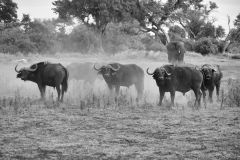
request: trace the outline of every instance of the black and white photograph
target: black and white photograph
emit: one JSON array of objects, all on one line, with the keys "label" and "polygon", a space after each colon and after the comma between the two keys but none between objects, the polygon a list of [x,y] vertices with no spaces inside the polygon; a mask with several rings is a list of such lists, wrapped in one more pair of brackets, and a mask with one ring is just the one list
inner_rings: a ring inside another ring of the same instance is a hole
[{"label": "black and white photograph", "polygon": [[240,160],[240,0],[235,0],[0,0],[0,160]]}]

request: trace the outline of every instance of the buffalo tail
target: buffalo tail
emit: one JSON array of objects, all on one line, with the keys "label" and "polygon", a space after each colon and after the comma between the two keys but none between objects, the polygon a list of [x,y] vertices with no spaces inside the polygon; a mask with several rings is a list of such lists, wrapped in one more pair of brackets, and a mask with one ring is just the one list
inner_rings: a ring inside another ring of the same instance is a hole
[{"label": "buffalo tail", "polygon": [[63,80],[62,88],[64,92],[66,92],[68,88],[68,84],[69,72],[68,71],[64,66],[65,76]]}]

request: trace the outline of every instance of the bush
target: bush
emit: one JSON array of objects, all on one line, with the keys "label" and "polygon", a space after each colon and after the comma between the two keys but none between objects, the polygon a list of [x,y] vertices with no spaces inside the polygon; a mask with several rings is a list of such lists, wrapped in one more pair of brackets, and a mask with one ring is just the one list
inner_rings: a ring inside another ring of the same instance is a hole
[{"label": "bush", "polygon": [[146,50],[153,51],[159,51],[163,52],[166,51],[166,47],[161,43],[154,41],[156,42],[154,42],[146,48]]},{"label": "bush", "polygon": [[147,36],[143,38],[142,37],[141,41],[147,51],[166,51],[166,47],[160,42],[157,42],[156,40],[149,36]]},{"label": "bush", "polygon": [[189,39],[183,39],[184,46],[187,51],[194,51],[194,47],[195,43],[193,40]]},{"label": "bush", "polygon": [[20,52],[24,53],[35,52],[36,50],[36,48],[33,42],[32,43],[30,39],[21,29],[17,28],[9,28],[4,30],[3,30],[0,37],[0,52],[5,53],[16,54],[14,53]]},{"label": "bush", "polygon": [[106,32],[103,38],[102,45],[103,48],[106,53],[111,54],[116,54],[116,53],[124,51],[126,49],[128,49],[127,42],[127,41],[124,36],[121,32],[119,26],[115,26],[111,24],[106,28]]},{"label": "bush", "polygon": [[225,93],[225,104],[229,106],[230,107],[240,107],[240,81],[238,80],[229,79],[228,82],[228,86],[227,93]]},{"label": "bush", "polygon": [[[145,49],[144,45],[142,44],[140,36],[137,35],[132,33],[133,32],[132,30],[130,35],[129,33],[131,32],[127,32],[129,34],[126,34],[126,29],[126,25],[121,23],[117,24],[110,23],[107,27],[105,33],[104,38],[103,36],[102,46],[105,52],[110,54],[114,54],[128,50],[128,49],[139,50]],[[129,29],[127,29],[128,31],[129,31]]]},{"label": "bush", "polygon": [[235,42],[235,43],[230,44],[227,49],[228,51],[229,52],[233,54],[240,54],[240,43]]},{"label": "bush", "polygon": [[212,42],[211,38],[203,38],[199,39],[199,40],[195,42],[194,49],[195,52],[200,53],[203,55],[213,54],[217,54],[218,52],[218,48],[216,44],[212,43]]},{"label": "bush", "polygon": [[223,53],[224,51],[224,49],[226,42],[222,40],[218,40],[214,38],[210,38],[210,40],[211,40],[213,44],[217,46],[217,52],[219,53]]},{"label": "bush", "polygon": [[31,53],[35,53],[37,50],[33,42],[32,42],[28,39],[24,40],[26,41],[20,41],[16,43],[18,44],[16,44],[18,48],[19,52],[26,54]]}]

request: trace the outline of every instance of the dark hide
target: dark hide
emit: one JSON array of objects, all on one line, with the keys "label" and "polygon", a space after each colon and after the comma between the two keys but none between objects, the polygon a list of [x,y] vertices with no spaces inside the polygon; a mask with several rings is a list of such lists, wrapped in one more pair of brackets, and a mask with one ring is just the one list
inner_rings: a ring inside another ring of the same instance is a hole
[{"label": "dark hide", "polygon": [[[99,69],[96,70],[100,71],[98,73],[102,75],[110,90],[112,90],[114,87],[117,94],[119,93],[120,86],[130,87],[131,85],[135,85],[138,95],[139,98],[142,97],[144,88],[144,71],[138,66],[134,64],[130,64],[124,65],[117,63],[112,63],[105,66],[103,66]],[[116,71],[114,70],[115,68],[116,70]]]},{"label": "dark hide", "polygon": [[70,74],[69,75],[69,80],[73,79],[77,80],[81,80],[85,82],[87,82],[91,84],[95,84],[94,83],[98,76],[97,77],[97,73],[94,69],[93,71],[93,66],[94,64],[90,62],[85,62],[87,63],[71,63],[71,64],[67,66],[67,70],[68,70]]},{"label": "dark hide", "polygon": [[[18,71],[16,69],[17,65],[14,69],[18,72],[17,77],[18,78],[20,78],[25,81],[31,81],[37,83],[38,86],[41,94],[41,98],[43,99],[45,98],[45,94],[46,86],[50,86],[56,88],[58,95],[58,100],[59,100],[63,101],[64,93],[65,91],[66,93],[68,86],[68,73],[67,69],[60,64],[61,63],[55,64],[54,64],[46,62],[39,62],[41,63],[34,64],[28,68],[23,68]],[[61,100],[60,97],[60,92],[61,94]],[[36,69],[35,71],[30,71],[33,70]],[[61,89],[60,87],[61,84]]]},{"label": "dark hide", "polygon": [[208,90],[209,94],[209,101],[212,102],[213,102],[212,96],[214,89],[215,86],[216,88],[216,93],[218,100],[219,98],[219,92],[220,88],[221,80],[223,76],[223,75],[220,69],[219,65],[216,65],[204,64],[201,68],[202,73],[204,78],[203,85],[204,83],[204,87],[202,87],[203,97],[204,102],[206,102],[205,98],[206,96],[206,90]]},{"label": "dark hide", "polygon": [[198,102],[198,106],[200,106],[201,94],[201,90],[200,92],[202,81],[203,81],[203,77],[200,71],[195,68],[197,67],[181,66],[165,65],[161,67],[156,69],[153,73],[149,73],[147,69],[148,74],[153,76],[159,89],[160,96],[159,105],[162,105],[162,102],[165,92],[170,92],[171,96],[171,106],[174,106],[174,102],[175,94],[176,91],[182,92],[184,94],[189,91],[192,90],[194,91],[196,97],[195,106],[197,101]]},{"label": "dark hide", "polygon": [[167,47],[168,61],[173,64],[177,64],[185,62],[184,61],[184,55],[186,51],[185,50],[184,43],[182,42],[177,41],[175,42],[174,40],[173,42],[169,42],[166,47]]}]

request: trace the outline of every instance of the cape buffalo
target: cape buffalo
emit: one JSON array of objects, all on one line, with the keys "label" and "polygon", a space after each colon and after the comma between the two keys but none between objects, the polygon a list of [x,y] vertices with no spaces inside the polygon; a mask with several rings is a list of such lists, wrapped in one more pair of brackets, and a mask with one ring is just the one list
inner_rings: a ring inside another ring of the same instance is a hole
[{"label": "cape buffalo", "polygon": [[[25,68],[25,67],[18,70],[17,67],[18,65],[15,66],[15,70],[18,74],[17,73],[17,78],[20,78],[25,81],[28,80],[37,83],[38,86],[41,94],[41,98],[44,99],[45,99],[45,94],[46,86],[50,86],[56,88],[58,95],[58,102],[59,100],[63,101],[64,93],[65,92],[67,91],[68,85],[68,70],[59,63],[58,64],[54,64],[47,62],[40,62],[35,64],[34,64],[29,67]],[[61,100],[60,97],[60,91],[61,93]],[[60,90],[60,86],[61,84],[61,88]]]},{"label": "cape buffalo", "polygon": [[204,87],[202,88],[204,103],[205,101],[206,94],[205,91],[208,90],[209,92],[209,101],[213,103],[212,96],[214,89],[215,85],[216,87],[216,93],[218,100],[219,98],[219,92],[221,81],[221,77],[222,79],[223,75],[220,69],[219,65],[215,65],[206,64],[202,65],[201,70],[203,74],[203,83]]},{"label": "cape buffalo", "polygon": [[169,62],[174,64],[179,63],[183,63],[185,51],[184,43],[179,41],[172,41],[174,42],[169,42],[166,47],[167,47],[168,60]]},{"label": "cape buffalo", "polygon": [[144,88],[144,70],[135,64],[130,64],[124,65],[117,63],[110,63],[112,64],[105,65],[98,69],[97,69],[94,64],[94,69],[98,71],[99,74],[103,74],[102,75],[110,90],[112,90],[114,87],[117,94],[119,93],[120,86],[130,87],[131,85],[135,85],[136,91],[137,89],[138,97],[140,98],[142,97]]},{"label": "cape buffalo", "polygon": [[203,80],[203,76],[201,72],[194,67],[184,66],[165,65],[161,67],[156,69],[153,73],[149,73],[149,69],[148,67],[146,71],[148,75],[153,75],[153,79],[155,79],[156,83],[159,88],[160,98],[159,105],[162,105],[162,102],[165,92],[170,92],[171,96],[171,105],[173,108],[174,104],[175,92],[178,91],[183,93],[184,94],[190,90],[192,89],[194,92],[196,97],[195,106],[197,101],[199,106],[200,106],[201,96],[201,90],[200,92],[202,82]]},{"label": "cape buffalo", "polygon": [[72,63],[66,67],[70,74],[69,77],[69,79],[82,80],[85,82],[87,82],[91,84],[93,84],[97,78],[97,72],[92,69],[94,64],[90,62],[87,62],[83,63]]}]

